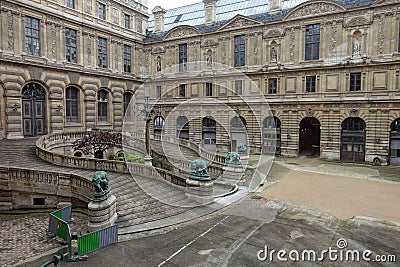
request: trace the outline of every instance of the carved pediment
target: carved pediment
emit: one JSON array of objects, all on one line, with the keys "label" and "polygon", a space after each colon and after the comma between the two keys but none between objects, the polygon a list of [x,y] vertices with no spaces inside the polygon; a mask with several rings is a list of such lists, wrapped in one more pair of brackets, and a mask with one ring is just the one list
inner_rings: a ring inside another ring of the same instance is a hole
[{"label": "carved pediment", "polygon": [[378,6],[383,5],[396,4],[400,3],[400,0],[379,0],[377,1],[370,6]]},{"label": "carved pediment", "polygon": [[346,23],[344,27],[350,27],[361,26],[371,24],[371,22],[367,19],[363,17],[356,17],[351,19]]},{"label": "carved pediment", "polygon": [[282,34],[281,30],[277,29],[275,29],[268,31],[264,36],[264,38],[275,38],[283,36],[283,32]]},{"label": "carved pediment", "polygon": [[164,38],[164,40],[174,39],[178,39],[186,37],[195,36],[201,34],[200,31],[195,28],[191,26],[179,26],[175,28],[170,30],[166,35]]},{"label": "carved pediment", "polygon": [[252,26],[263,25],[262,23],[256,20],[251,19],[241,15],[237,15],[219,29],[220,30],[234,29],[247,27]]},{"label": "carved pediment", "polygon": [[312,2],[307,2],[299,6],[291,11],[285,16],[284,20],[291,19],[295,19],[309,17],[322,15],[329,14],[346,10],[343,6],[337,3],[329,1],[314,1]]}]

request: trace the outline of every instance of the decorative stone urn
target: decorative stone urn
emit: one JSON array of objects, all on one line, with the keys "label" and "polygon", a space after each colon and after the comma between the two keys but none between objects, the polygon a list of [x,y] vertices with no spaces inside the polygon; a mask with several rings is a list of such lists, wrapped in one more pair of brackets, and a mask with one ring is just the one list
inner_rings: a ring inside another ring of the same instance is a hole
[{"label": "decorative stone urn", "polygon": [[116,206],[116,197],[112,193],[110,188],[108,184],[109,179],[108,176],[108,172],[102,171],[95,171],[92,181],[95,192],[94,193],[94,197],[88,205],[89,216],[89,220],[88,227],[90,231],[94,231],[108,227],[113,225],[117,219]]}]

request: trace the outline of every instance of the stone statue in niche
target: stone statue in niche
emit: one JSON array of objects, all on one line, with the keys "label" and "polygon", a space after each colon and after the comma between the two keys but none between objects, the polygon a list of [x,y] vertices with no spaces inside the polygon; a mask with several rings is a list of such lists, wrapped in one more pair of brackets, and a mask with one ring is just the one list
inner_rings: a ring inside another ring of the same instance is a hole
[{"label": "stone statue in niche", "polygon": [[207,56],[206,60],[207,62],[207,67],[212,67],[212,53],[210,49],[208,52],[207,50]]},{"label": "stone statue in niche", "polygon": [[270,54],[271,52],[271,62],[277,62],[277,55],[276,48],[277,47],[273,46],[271,48]]},{"label": "stone statue in niche", "polygon": [[355,56],[361,56],[361,43],[360,38],[359,36],[355,36],[353,42],[353,51],[352,55]]},{"label": "stone statue in niche", "polygon": [[160,72],[161,70],[161,58],[159,55],[157,58],[157,64],[156,68],[157,72]]}]

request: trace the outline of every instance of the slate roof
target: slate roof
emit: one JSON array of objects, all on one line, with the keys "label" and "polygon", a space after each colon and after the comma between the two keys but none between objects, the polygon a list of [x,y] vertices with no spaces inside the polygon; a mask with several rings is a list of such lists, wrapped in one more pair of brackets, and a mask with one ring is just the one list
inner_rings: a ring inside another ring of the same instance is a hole
[{"label": "slate roof", "polygon": [[[263,22],[277,21],[282,19],[290,10],[301,4],[311,0],[282,0],[282,11],[279,13],[271,15],[267,14],[268,8],[268,0],[218,0],[216,4],[216,23],[210,26],[205,26],[204,13],[204,4],[201,2],[172,9],[168,10],[165,14],[164,33],[157,35],[153,34],[154,28],[154,16],[150,15],[147,32],[146,42],[152,41],[161,40],[168,31],[178,26],[185,25],[195,26],[200,32],[209,32],[214,31],[219,28],[232,18],[239,14]],[[335,0],[348,9],[358,7],[370,5],[377,0]]]}]

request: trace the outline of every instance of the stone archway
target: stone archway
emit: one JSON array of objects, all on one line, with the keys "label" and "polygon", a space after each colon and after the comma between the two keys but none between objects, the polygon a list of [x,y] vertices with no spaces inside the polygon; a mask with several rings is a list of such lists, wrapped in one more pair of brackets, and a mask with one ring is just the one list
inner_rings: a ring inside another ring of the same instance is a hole
[{"label": "stone archway", "polygon": [[176,128],[177,136],[178,138],[188,140],[189,138],[189,122],[186,116],[179,116],[177,119],[176,124]]},{"label": "stone archway", "polygon": [[365,155],[366,133],[366,125],[364,121],[360,118],[348,118],[343,121],[341,131],[341,143],[340,158],[342,161],[359,162],[365,162]]},{"label": "stone archway", "polygon": [[400,164],[400,118],[399,118],[392,122],[390,129],[390,156],[389,154],[390,160],[390,165],[395,165],[399,166]]},{"label": "stone archway", "polygon": [[216,122],[214,118],[210,116],[209,116],[202,118],[202,146],[207,150],[212,151],[216,151]]},{"label": "stone archway", "polygon": [[299,132],[299,156],[320,156],[320,139],[321,135],[320,124],[319,120],[314,117],[308,117],[303,119],[300,123]]},{"label": "stone archway", "polygon": [[247,152],[247,136],[246,125],[247,123],[245,119],[241,116],[236,116],[232,118],[230,125],[230,126],[231,147],[230,151],[245,153]]},{"label": "stone archway", "polygon": [[264,119],[263,124],[263,136],[262,141],[263,145],[262,152],[264,154],[271,154],[280,155],[281,151],[281,122],[278,117],[273,116],[275,117],[268,117]]},{"label": "stone archway", "polygon": [[40,84],[36,83],[28,83],[23,87],[22,92],[22,120],[23,132],[24,136],[36,136],[46,134],[46,127],[45,123],[46,113],[46,92],[44,88]]}]

